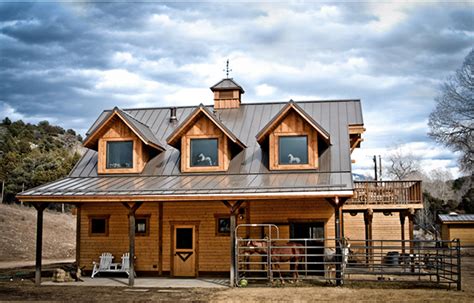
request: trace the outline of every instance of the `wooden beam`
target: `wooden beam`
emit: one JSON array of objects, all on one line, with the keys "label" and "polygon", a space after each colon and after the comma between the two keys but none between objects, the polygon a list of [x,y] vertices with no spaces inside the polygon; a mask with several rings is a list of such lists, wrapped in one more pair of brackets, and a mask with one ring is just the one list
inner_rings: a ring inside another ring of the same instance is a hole
[{"label": "wooden beam", "polygon": [[80,268],[80,258],[81,254],[80,249],[81,245],[81,210],[82,208],[80,203],[79,203],[75,205],[77,210],[76,213],[76,260],[77,268]]},{"label": "wooden beam", "polygon": [[42,247],[43,225],[43,216],[44,210],[48,205],[48,203],[33,203],[33,205],[37,211],[37,223],[36,244],[35,279],[35,285],[40,287],[41,283],[42,258]]},{"label": "wooden beam", "polygon": [[159,263],[159,275],[161,276],[163,273],[163,203],[165,203],[161,201],[159,202],[158,203],[158,212],[159,210],[158,217],[158,229],[159,227],[158,234],[158,243]]},{"label": "wooden beam", "polygon": [[230,286],[233,287],[235,286],[236,263],[237,263],[235,247],[236,234],[235,233],[237,218],[236,218],[238,210],[244,201],[243,200],[235,201],[234,203],[224,200],[222,204],[226,205],[230,212],[230,250],[231,254],[230,275],[229,280],[230,278]]},{"label": "wooden beam", "polygon": [[401,228],[401,238],[402,250],[403,258],[406,252],[405,251],[405,219],[406,215],[405,211],[400,211],[399,213]]},{"label": "wooden beam", "polygon": [[135,270],[134,270],[135,248],[135,213],[138,208],[144,203],[142,202],[138,202],[134,203],[131,207],[128,203],[124,202],[122,204],[127,208],[129,212],[128,217],[129,215],[129,254],[130,258],[129,261],[130,267],[129,282],[129,286],[132,287],[134,286]]},{"label": "wooden beam", "polygon": [[366,257],[366,262],[367,264],[372,261],[372,250],[368,247],[373,246],[372,237],[372,229],[373,213],[372,209],[367,209],[364,213],[365,234]]},{"label": "wooden beam", "polygon": [[363,139],[361,138],[357,138],[353,144],[351,146],[350,153],[352,153],[355,149],[359,143],[363,142]]}]

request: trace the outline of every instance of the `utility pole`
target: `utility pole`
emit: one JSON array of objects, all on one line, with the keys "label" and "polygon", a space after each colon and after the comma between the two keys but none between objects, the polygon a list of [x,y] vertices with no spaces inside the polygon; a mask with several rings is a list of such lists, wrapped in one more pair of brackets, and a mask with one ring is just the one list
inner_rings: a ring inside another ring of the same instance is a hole
[{"label": "utility pole", "polygon": [[382,180],[382,166],[381,157],[379,154],[378,158],[379,156],[379,178],[381,182]]},{"label": "utility pole", "polygon": [[378,175],[377,162],[377,158],[375,154],[373,157],[374,167],[374,171],[375,181],[378,181]]}]

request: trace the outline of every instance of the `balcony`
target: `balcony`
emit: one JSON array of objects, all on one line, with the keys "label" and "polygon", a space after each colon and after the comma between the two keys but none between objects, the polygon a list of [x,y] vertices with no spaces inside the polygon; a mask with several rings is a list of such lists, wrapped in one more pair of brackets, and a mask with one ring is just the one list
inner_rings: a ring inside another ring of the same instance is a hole
[{"label": "balcony", "polygon": [[354,196],[345,203],[345,209],[366,207],[377,208],[405,208],[409,207],[414,208],[423,208],[423,203],[421,185],[421,181],[367,181],[357,182],[354,182]]}]

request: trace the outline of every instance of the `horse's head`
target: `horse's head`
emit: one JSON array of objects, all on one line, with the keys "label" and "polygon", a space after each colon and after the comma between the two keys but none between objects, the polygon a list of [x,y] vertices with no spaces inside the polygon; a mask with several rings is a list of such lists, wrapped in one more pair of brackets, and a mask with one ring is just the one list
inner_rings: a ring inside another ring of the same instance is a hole
[{"label": "horse's head", "polygon": [[267,243],[264,241],[249,240],[246,245],[247,248],[245,252],[247,254],[261,253],[266,249]]}]

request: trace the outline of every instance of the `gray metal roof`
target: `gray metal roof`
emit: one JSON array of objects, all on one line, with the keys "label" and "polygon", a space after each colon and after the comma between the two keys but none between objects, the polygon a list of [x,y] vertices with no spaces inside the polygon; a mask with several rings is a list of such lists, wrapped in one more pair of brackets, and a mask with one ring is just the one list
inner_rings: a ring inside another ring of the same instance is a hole
[{"label": "gray metal roof", "polygon": [[70,197],[93,196],[154,196],[173,195],[192,196],[199,195],[230,194],[283,193],[325,191],[346,191],[351,189],[345,186],[352,181],[350,173],[323,173],[305,172],[300,173],[249,174],[244,176],[240,175],[224,175],[220,174],[208,175],[201,174],[197,175],[175,176],[106,176],[97,178],[85,177],[65,178],[43,186],[23,192],[21,196],[65,196]]},{"label": "gray metal roof", "polygon": [[238,84],[231,78],[227,78],[223,79],[214,85],[210,88],[212,91],[217,90],[228,90],[239,89],[241,93],[244,93],[244,91],[242,87]]},{"label": "gray metal roof", "polygon": [[[342,190],[351,191],[353,187],[352,180],[348,125],[363,125],[360,100],[337,100],[335,101],[314,101],[296,102],[310,117],[319,123],[331,136],[331,145],[319,156],[320,166],[318,170],[288,171],[269,171],[268,166],[268,155],[257,142],[256,135],[288,102],[268,103],[245,103],[234,109],[219,109],[216,114],[217,118],[238,138],[247,146],[231,160],[228,172],[196,173],[180,173],[180,152],[174,147],[164,144],[166,150],[149,161],[141,174],[116,176],[105,175],[97,176],[97,151],[88,149],[67,178],[25,192],[20,196],[29,195],[35,196],[50,195],[99,195],[114,194],[133,195],[142,194],[161,195],[176,193],[193,195],[222,193],[273,192],[338,191]],[[123,110],[134,119],[147,127],[160,142],[165,142],[167,137],[180,125],[169,120],[170,108],[146,108],[144,109],[129,109]],[[177,107],[177,121],[184,121],[197,107]],[[95,129],[107,116],[110,111],[104,111],[90,129]],[[212,110],[212,105],[206,107]]]},{"label": "gray metal roof", "polygon": [[459,214],[455,215],[445,214],[439,214],[438,216],[440,221],[444,223],[449,223],[466,222],[470,222],[474,223],[474,214]]}]

